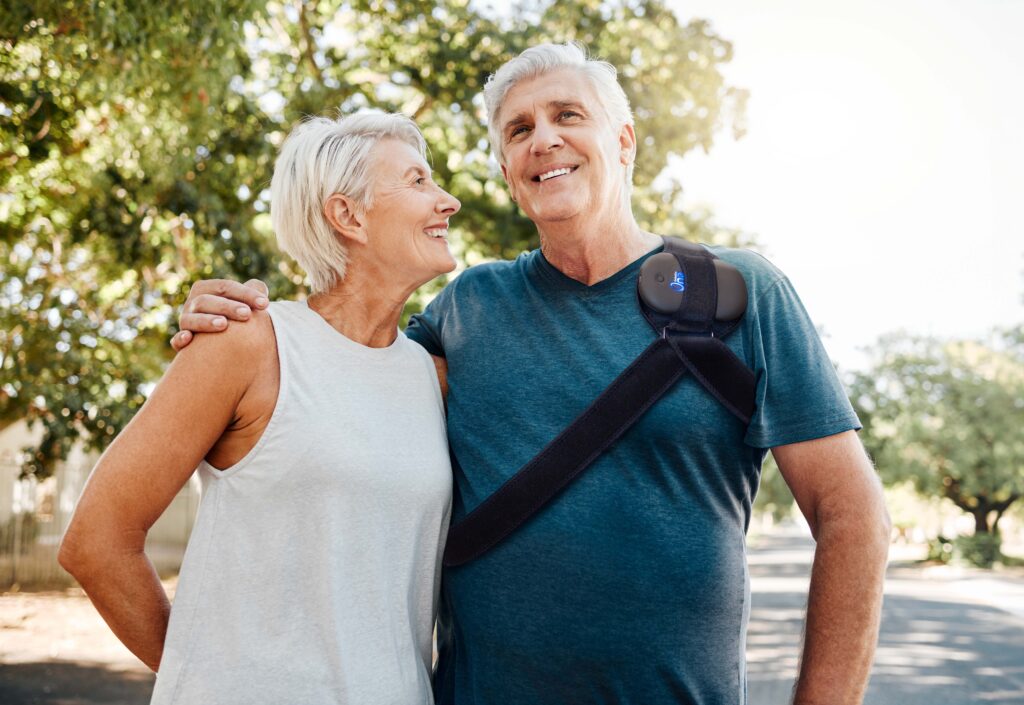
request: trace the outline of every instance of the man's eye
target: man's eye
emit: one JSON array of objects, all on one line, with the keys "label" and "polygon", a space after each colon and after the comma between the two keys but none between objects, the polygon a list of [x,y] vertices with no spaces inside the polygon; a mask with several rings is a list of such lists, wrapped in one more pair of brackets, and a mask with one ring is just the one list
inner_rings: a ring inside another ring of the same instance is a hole
[{"label": "man's eye", "polygon": [[527,131],[529,129],[526,125],[522,125],[514,128],[510,133],[510,137],[515,137]]},{"label": "man's eye", "polygon": [[559,118],[562,119],[573,117],[579,117],[579,113],[569,110],[565,110],[567,111],[563,111],[559,114]]}]

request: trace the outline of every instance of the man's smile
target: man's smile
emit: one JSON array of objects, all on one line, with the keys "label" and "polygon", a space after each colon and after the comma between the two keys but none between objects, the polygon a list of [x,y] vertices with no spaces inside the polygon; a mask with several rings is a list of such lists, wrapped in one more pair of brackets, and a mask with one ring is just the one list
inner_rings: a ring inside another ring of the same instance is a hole
[{"label": "man's smile", "polygon": [[543,182],[569,174],[575,171],[579,167],[574,165],[570,165],[566,166],[559,166],[545,171],[532,177],[532,182]]}]

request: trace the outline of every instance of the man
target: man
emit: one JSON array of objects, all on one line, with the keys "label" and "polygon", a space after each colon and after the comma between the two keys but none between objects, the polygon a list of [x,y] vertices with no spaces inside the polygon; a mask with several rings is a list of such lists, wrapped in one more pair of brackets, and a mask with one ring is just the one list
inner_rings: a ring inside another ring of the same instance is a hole
[{"label": "man", "polygon": [[[439,655],[434,691],[439,703],[745,703],[745,635],[749,604],[744,538],[764,454],[770,448],[817,541],[796,703],[858,703],[863,695],[877,637],[889,526],[878,480],[855,434],[858,422],[807,315],[787,279],[765,260],[749,252],[714,247],[713,252],[743,273],[750,295],[742,325],[724,341],[757,375],[757,412],[747,428],[690,378],[685,378],[555,500],[482,558],[446,572],[438,621]],[[528,50],[499,69],[485,89],[491,140],[513,198],[538,227],[542,248],[514,260],[473,267],[450,284],[406,332],[448,364],[448,427],[456,485],[453,523],[457,523],[570,423],[650,342],[654,334],[636,307],[635,284],[640,263],[662,246],[660,238],[639,228],[628,199],[637,142],[627,100],[609,64],[588,60],[575,45],[543,45]],[[224,327],[235,305],[220,296],[255,305],[262,292],[225,282],[197,283],[182,316],[182,327],[201,332]]]}]

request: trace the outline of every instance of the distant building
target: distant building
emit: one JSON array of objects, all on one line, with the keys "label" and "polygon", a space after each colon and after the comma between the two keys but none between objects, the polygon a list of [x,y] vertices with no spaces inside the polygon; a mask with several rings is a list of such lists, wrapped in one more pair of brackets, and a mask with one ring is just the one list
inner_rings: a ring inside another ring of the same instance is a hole
[{"label": "distant building", "polygon": [[[53,475],[44,481],[18,479],[24,458],[23,448],[39,443],[41,428],[32,429],[22,420],[0,430],[0,590],[6,590],[15,585],[69,585],[74,581],[57,563],[56,556],[59,544],[87,478],[98,458],[97,453],[85,452],[80,445],[72,449],[67,460],[58,464]],[[195,474],[148,533],[146,550],[160,574],[174,573],[179,569],[199,503],[199,483]]]}]

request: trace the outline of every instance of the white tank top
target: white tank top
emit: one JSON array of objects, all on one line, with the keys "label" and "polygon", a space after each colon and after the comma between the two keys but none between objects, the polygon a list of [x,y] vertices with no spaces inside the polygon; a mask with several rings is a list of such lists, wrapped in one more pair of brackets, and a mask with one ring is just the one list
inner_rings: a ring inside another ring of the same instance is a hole
[{"label": "white tank top", "polygon": [[449,523],[451,477],[442,401],[433,364],[427,352],[401,334],[387,349],[367,348],[342,336],[303,302],[275,302],[270,305],[280,364],[280,391],[270,422],[255,447],[239,463],[223,471],[201,463],[202,500],[181,571],[152,704],[327,705],[335,703],[408,705],[431,702],[432,632],[440,578],[440,556]]}]

